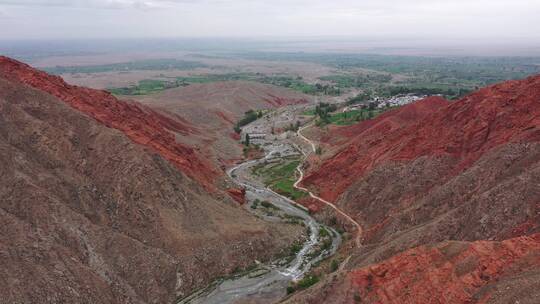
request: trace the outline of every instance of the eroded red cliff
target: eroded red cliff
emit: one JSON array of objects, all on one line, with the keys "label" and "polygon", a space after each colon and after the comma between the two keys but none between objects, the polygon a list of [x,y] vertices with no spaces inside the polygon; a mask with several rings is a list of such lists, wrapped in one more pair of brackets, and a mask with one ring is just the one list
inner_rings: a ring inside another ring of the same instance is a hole
[{"label": "eroded red cliff", "polygon": [[171,162],[190,177],[200,182],[209,190],[215,189],[214,180],[223,173],[218,170],[207,160],[198,155],[194,149],[175,140],[175,134],[188,134],[197,132],[197,129],[178,116],[168,117],[140,104],[119,100],[108,92],[69,85],[59,77],[50,75],[32,68],[25,64],[6,57],[0,56],[0,77],[25,84],[53,95],[78,110],[95,119],[106,126],[119,130],[128,136],[133,141],[149,148]]},{"label": "eroded red cliff", "polygon": [[240,204],[242,205],[246,203],[246,197],[245,199],[246,191],[246,190],[242,188],[243,189],[236,188],[232,188],[227,190],[228,194],[236,201]]},{"label": "eroded red cliff", "polygon": [[[523,272],[539,270],[540,264],[540,233],[527,237],[520,237],[499,242],[482,241],[472,242],[447,242],[432,246],[423,246],[409,250],[393,257],[381,263],[355,270],[348,274],[347,280],[352,282],[352,296],[348,302],[355,303],[353,298],[360,299],[362,303],[484,303],[497,300],[498,284],[504,285],[505,281],[510,281]],[[512,294],[519,293],[519,290],[507,288],[502,295],[507,299],[511,299]]]}]

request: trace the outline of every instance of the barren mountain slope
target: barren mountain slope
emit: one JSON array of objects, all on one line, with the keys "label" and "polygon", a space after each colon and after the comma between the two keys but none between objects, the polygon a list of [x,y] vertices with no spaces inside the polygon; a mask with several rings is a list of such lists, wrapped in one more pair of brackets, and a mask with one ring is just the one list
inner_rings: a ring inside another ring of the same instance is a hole
[{"label": "barren mountain slope", "polygon": [[[0,303],[165,303],[207,284],[211,279],[249,265],[256,259],[268,259],[292,242],[300,233],[296,227],[264,223],[227,198],[219,202],[197,181],[184,174],[181,166],[153,144],[161,139],[152,138],[150,142],[141,140],[140,134],[156,134],[144,111],[138,118],[138,127],[128,130],[121,125],[122,119],[101,125],[111,112],[118,117],[133,118],[123,111],[124,106],[95,99],[106,94],[80,88],[63,87],[56,81],[47,83],[47,78],[40,78],[39,84],[43,91],[4,78],[27,81],[13,71],[12,61],[7,68],[3,60],[0,81],[0,221]],[[74,103],[81,100],[93,101],[80,107],[85,114],[75,109]],[[97,113],[86,111],[98,104],[109,110]],[[44,92],[72,92],[60,95],[63,100]],[[89,95],[77,96],[75,92],[85,92]],[[29,70],[23,66],[25,76]]]},{"label": "barren mountain slope", "polygon": [[198,133],[197,129],[178,116],[165,116],[139,104],[118,100],[108,92],[69,85],[59,77],[50,75],[34,69],[27,65],[9,58],[0,56],[0,77],[10,80],[26,84],[55,96],[80,111],[92,117],[101,123],[121,131],[136,143],[147,146],[159,153],[174,164],[189,176],[204,184],[207,189],[213,189],[217,178],[222,172],[216,169],[214,165],[187,145],[177,142],[176,137],[181,135],[194,136]]},{"label": "barren mountain slope", "polygon": [[[391,128],[378,129],[383,121],[408,109],[423,105],[426,101],[411,105],[376,119],[369,126],[365,123],[350,127],[359,130],[343,148],[312,171],[305,182],[313,189],[319,189],[324,198],[337,199],[337,205],[358,220],[363,227],[363,247],[355,251],[347,271],[378,263],[388,263],[388,258],[396,259],[395,271],[399,271],[403,251],[418,246],[431,246],[447,240],[470,241],[474,249],[478,240],[501,240],[540,233],[540,75],[523,80],[506,82],[480,90],[458,101],[436,108],[434,112],[414,122]],[[379,288],[388,293],[388,298],[381,303],[401,303],[404,290],[388,290],[389,286],[382,282],[382,286],[348,285],[350,296],[355,290],[364,296],[373,288]],[[536,262],[523,264],[515,273],[537,289],[540,285]],[[476,281],[466,281],[464,288],[450,283],[443,288],[432,290],[432,299],[444,299],[445,291],[461,294],[461,289],[478,288]],[[524,250],[537,259],[540,254],[535,237],[533,242],[523,242]],[[407,259],[417,268],[418,274],[435,262],[424,259]],[[505,257],[498,257],[495,249],[492,256],[487,252],[488,263],[502,263],[507,268]],[[466,299],[454,303],[480,302],[479,298]],[[320,297],[309,303],[323,303],[330,298]],[[498,282],[494,276],[483,280],[490,284]],[[410,299],[408,303],[439,303]],[[347,285],[344,278],[332,286]],[[447,264],[440,262],[435,268],[445,268]],[[406,284],[412,295],[414,286]],[[419,280],[416,284],[430,284]],[[366,303],[380,303],[372,299]]]}]

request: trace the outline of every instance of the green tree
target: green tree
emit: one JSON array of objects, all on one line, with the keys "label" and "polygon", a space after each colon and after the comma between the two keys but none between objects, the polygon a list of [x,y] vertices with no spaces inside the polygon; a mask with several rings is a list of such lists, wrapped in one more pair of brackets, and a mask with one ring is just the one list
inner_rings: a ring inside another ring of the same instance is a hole
[{"label": "green tree", "polygon": [[244,144],[247,146],[251,145],[250,144],[250,137],[248,133],[246,133],[245,140]]},{"label": "green tree", "polygon": [[305,277],[299,281],[298,280],[297,287],[301,289],[305,289],[319,282],[320,278],[318,276],[314,275],[310,275],[310,276]]},{"label": "green tree", "polygon": [[330,264],[330,271],[332,272],[336,272],[334,271],[338,270],[339,266],[339,262],[336,260],[332,260]]},{"label": "green tree", "polygon": [[294,286],[288,286],[287,289],[287,294],[291,294],[295,292],[296,290]]}]

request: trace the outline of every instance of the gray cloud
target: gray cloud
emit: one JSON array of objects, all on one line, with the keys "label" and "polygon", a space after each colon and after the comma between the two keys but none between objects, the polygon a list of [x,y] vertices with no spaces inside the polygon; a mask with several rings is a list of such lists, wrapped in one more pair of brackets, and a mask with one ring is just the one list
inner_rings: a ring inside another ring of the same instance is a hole
[{"label": "gray cloud", "polygon": [[540,29],[540,1],[533,0],[337,0],[141,0],[0,0],[0,12],[11,18],[0,17],[0,26],[11,30],[0,32],[0,39],[17,38],[132,37],[219,36],[321,36],[333,35],[379,37],[465,38],[470,39],[484,38],[497,39],[516,37],[540,40],[540,32],[531,29]]}]

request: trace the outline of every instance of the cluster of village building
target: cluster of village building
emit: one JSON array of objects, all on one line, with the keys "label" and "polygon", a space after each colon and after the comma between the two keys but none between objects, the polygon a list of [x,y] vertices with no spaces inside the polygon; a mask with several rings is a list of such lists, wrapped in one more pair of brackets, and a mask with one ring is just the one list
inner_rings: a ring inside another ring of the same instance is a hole
[{"label": "cluster of village building", "polygon": [[422,95],[408,94],[405,94],[401,95],[397,95],[392,97],[388,99],[377,98],[373,101],[376,102],[378,108],[382,108],[389,107],[406,105],[422,99],[426,97],[427,96]]},{"label": "cluster of village building", "polygon": [[376,97],[368,102],[360,104],[348,106],[347,111],[358,109],[371,108],[378,108],[380,109],[390,107],[400,106],[412,103],[419,100],[423,99],[427,96],[424,95],[408,94],[397,95],[389,98]]}]

